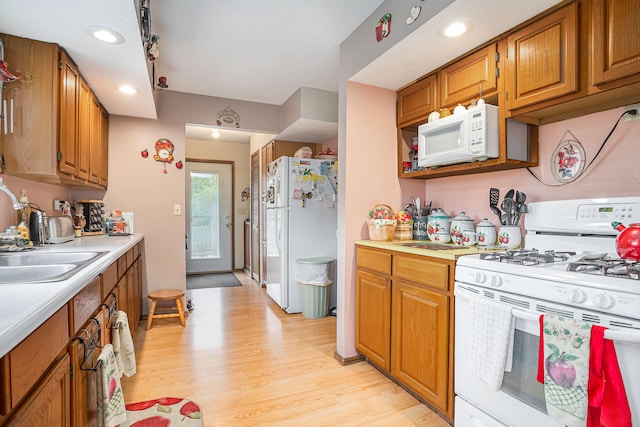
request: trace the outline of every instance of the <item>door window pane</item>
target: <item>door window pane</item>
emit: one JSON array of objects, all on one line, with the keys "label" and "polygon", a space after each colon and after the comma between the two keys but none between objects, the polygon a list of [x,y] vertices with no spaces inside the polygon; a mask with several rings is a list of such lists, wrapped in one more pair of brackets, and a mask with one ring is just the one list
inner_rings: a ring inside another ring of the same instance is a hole
[{"label": "door window pane", "polygon": [[219,236],[220,224],[220,175],[216,173],[194,172],[190,172],[191,198],[191,216],[190,220],[191,228],[190,233],[192,242],[190,250],[190,255],[191,259],[207,259],[220,257],[220,240]]}]

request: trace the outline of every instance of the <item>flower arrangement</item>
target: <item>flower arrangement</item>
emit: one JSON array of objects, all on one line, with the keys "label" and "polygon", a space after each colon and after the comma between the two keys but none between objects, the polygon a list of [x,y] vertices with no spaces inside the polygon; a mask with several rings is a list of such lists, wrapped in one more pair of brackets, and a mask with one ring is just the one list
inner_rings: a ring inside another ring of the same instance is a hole
[{"label": "flower arrangement", "polygon": [[393,240],[394,230],[397,224],[397,218],[389,205],[381,204],[375,204],[370,210],[368,216],[367,223],[369,231],[369,236],[371,240],[386,241]]}]

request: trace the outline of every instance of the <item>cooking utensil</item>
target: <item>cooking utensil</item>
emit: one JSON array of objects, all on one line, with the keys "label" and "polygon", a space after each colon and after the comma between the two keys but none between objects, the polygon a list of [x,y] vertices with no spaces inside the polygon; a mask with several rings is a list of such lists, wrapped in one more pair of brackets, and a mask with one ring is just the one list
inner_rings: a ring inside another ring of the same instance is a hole
[{"label": "cooking utensil", "polygon": [[505,199],[513,199],[514,194],[515,190],[514,189],[510,189],[505,195]]},{"label": "cooking utensil", "polygon": [[507,198],[506,196],[502,203],[501,207],[504,213],[502,217],[505,218],[506,216],[506,223],[502,224],[510,226],[515,224],[513,222],[514,220],[514,207],[515,203],[512,198]]},{"label": "cooking utensil", "polygon": [[490,188],[489,198],[491,210],[496,214],[500,222],[502,222],[502,213],[498,207],[497,207],[499,200],[499,189],[495,188]]},{"label": "cooking utensil", "polygon": [[516,209],[516,216],[514,221],[514,225],[519,225],[520,219],[522,215],[523,214],[527,212],[527,207],[525,204],[526,198],[526,194],[523,192],[519,192],[519,190],[516,194],[515,200],[516,204],[515,211]]}]

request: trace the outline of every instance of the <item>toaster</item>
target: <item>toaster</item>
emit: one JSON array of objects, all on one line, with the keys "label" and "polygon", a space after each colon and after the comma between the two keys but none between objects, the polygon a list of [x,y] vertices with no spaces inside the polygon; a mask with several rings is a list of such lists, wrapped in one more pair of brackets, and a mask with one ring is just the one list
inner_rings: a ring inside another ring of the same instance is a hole
[{"label": "toaster", "polygon": [[49,243],[62,243],[74,240],[74,231],[72,219],[70,216],[57,216],[48,218]]}]

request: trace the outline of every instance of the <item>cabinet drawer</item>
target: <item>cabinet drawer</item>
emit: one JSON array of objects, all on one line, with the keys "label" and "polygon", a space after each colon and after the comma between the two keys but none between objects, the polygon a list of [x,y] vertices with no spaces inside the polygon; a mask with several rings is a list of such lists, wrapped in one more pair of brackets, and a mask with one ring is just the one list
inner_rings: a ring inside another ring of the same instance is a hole
[{"label": "cabinet drawer", "polygon": [[392,257],[390,253],[357,247],[356,252],[356,262],[358,267],[364,268],[386,274],[391,274],[391,261]]},{"label": "cabinet drawer", "polygon": [[73,298],[70,305],[71,311],[71,335],[75,335],[81,327],[92,315],[98,308],[101,300],[100,283],[100,277],[96,277],[77,294]]},{"label": "cabinet drawer", "polygon": [[120,279],[125,273],[127,268],[126,261],[126,254],[120,257],[117,261],[117,265],[118,279]]},{"label": "cabinet drawer", "polygon": [[132,248],[128,250],[125,255],[126,259],[126,268],[129,269],[133,263],[134,259],[134,249]]},{"label": "cabinet drawer", "polygon": [[104,300],[109,294],[113,289],[117,283],[118,277],[117,263],[112,263],[102,274],[102,284],[101,299]]},{"label": "cabinet drawer", "polygon": [[439,263],[431,261],[419,256],[413,257],[401,255],[396,255],[394,258],[394,277],[421,284],[435,288],[444,290],[448,290],[449,286],[449,265],[444,263]]},{"label": "cabinet drawer", "polygon": [[0,376],[9,382],[2,385],[2,413],[6,414],[12,409],[16,407],[65,348],[69,340],[69,314],[68,305],[65,305],[19,344],[10,353],[4,357],[0,367],[2,371]]}]

